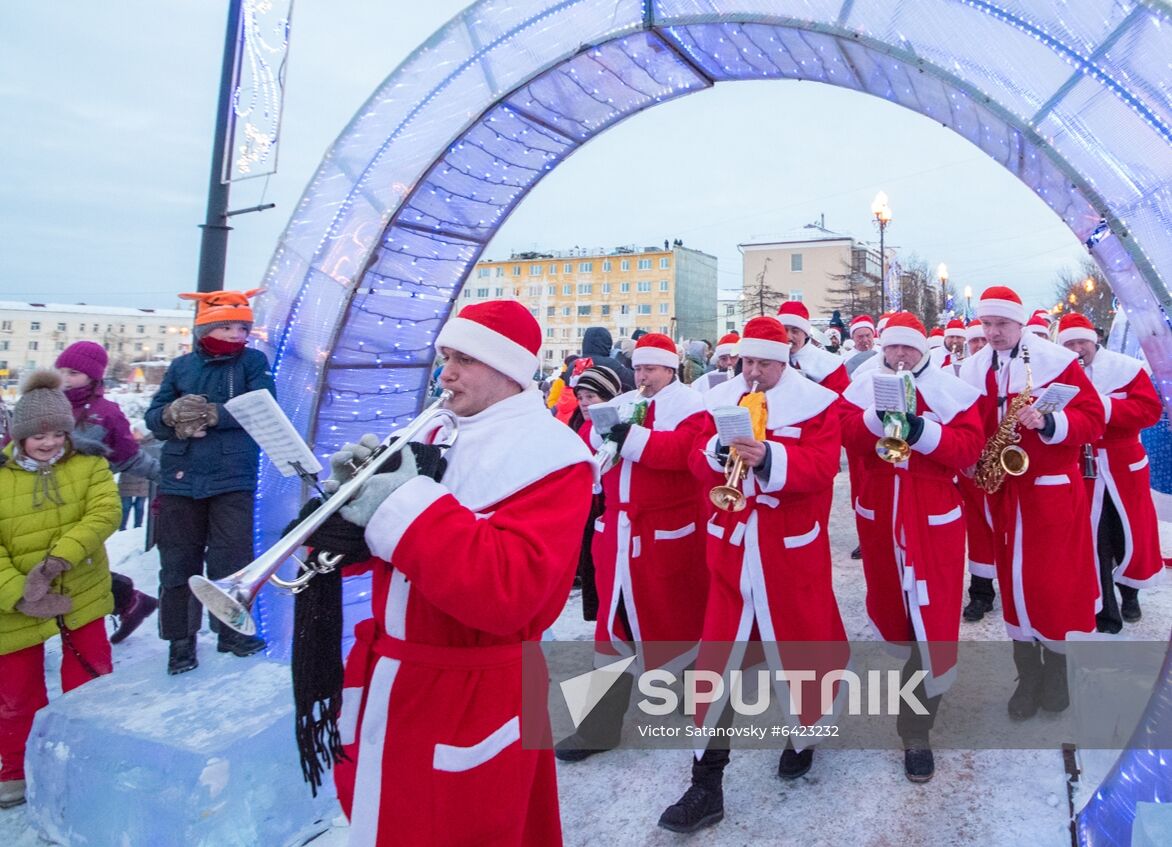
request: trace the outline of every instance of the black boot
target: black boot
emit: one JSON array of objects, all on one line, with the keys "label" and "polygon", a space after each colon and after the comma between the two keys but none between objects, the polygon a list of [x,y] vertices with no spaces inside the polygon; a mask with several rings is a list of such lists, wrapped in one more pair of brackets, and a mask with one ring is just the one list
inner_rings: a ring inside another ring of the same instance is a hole
[{"label": "black boot", "polygon": [[613,749],[620,744],[624,717],[629,704],[633,681],[632,675],[624,673],[585,717],[574,733],[555,744],[555,757],[560,761],[570,763],[582,761],[598,753]]},{"label": "black boot", "polygon": [[778,767],[778,776],[783,779],[792,780],[799,778],[810,770],[814,753],[814,748],[810,747],[798,753],[791,746],[787,746],[781,755]]},{"label": "black boot", "polygon": [[1129,586],[1121,585],[1119,587],[1122,600],[1120,607],[1120,611],[1123,621],[1130,623],[1135,623],[1141,620],[1142,613],[1138,599],[1138,589]]},{"label": "black boot", "polygon": [[926,740],[921,742],[914,742],[908,745],[905,750],[905,774],[908,780],[914,783],[925,783],[931,780],[934,774],[934,756]]},{"label": "black boot", "polygon": [[222,625],[218,634],[217,648],[218,652],[225,653],[229,652],[238,657],[246,657],[256,654],[266,647],[265,641],[259,637],[242,634],[226,626]]},{"label": "black boot", "polygon": [[992,578],[973,575],[970,581],[969,596],[970,600],[963,610],[963,619],[967,622],[977,622],[983,619],[984,615],[993,610],[995,595]]},{"label": "black boot", "polygon": [[1040,702],[1041,707],[1048,712],[1062,712],[1068,707],[1070,702],[1067,679],[1067,665],[1066,656],[1043,647],[1042,651],[1043,663]]},{"label": "black boot", "polygon": [[1018,672],[1018,684],[1008,703],[1008,711],[1011,718],[1021,720],[1033,717],[1039,708],[1041,695],[1043,670],[1040,645],[1035,642],[1013,641],[1014,662]]},{"label": "black boot", "polygon": [[196,653],[196,638],[194,636],[171,640],[169,648],[168,674],[175,675],[194,670],[198,665]]},{"label": "black boot", "polygon": [[693,761],[692,772],[692,783],[680,799],[663,812],[658,823],[659,827],[678,833],[691,833],[718,823],[724,815],[722,781],[723,771],[729,759],[729,751],[709,749],[698,761]]}]

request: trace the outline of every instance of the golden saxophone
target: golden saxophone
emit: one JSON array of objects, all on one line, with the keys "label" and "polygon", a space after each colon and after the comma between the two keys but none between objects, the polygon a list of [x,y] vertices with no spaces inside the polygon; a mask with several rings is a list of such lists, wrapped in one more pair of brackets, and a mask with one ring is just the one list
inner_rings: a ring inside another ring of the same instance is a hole
[{"label": "golden saxophone", "polygon": [[1005,475],[1020,476],[1027,472],[1029,465],[1029,456],[1018,444],[1021,437],[1017,430],[1019,418],[1022,410],[1033,403],[1032,388],[1032,373],[1029,362],[1029,349],[1022,346],[1022,361],[1025,368],[1026,379],[1024,388],[1009,404],[997,430],[987,442],[977,464],[973,479],[974,483],[985,492],[991,494],[996,493],[1003,484]]}]

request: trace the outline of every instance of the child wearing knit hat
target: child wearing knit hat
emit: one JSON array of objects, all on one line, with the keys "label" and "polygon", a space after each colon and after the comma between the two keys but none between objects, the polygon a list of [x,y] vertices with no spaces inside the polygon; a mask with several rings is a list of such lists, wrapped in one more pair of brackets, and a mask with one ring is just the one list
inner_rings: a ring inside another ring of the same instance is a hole
[{"label": "child wearing knit hat", "polygon": [[[129,422],[119,406],[104,396],[104,377],[108,361],[107,350],[93,341],[80,341],[72,344],[59,354],[54,365],[62,377],[64,392],[71,405],[74,424],[70,439],[76,449],[105,456],[109,462],[113,473],[131,475],[157,482],[159,475],[159,462],[142,449],[132,433]],[[112,573],[113,589],[118,626],[110,638],[112,644],[120,643],[141,625],[157,608],[157,599],[136,589],[130,577],[117,573]]]},{"label": "child wearing knit hat", "polygon": [[36,711],[47,704],[43,643],[59,633],[62,638],[61,686],[65,692],[112,670],[111,652],[103,619],[114,607],[104,541],[116,530],[121,512],[117,489],[106,458],[75,451],[69,437],[74,422],[70,403],[61,390],[61,377],[51,370],[32,373],[13,412],[12,440],[0,454],[0,751],[0,809],[24,802],[24,751]]},{"label": "child wearing knit hat", "polygon": [[[145,415],[145,423],[162,445],[157,535],[160,554],[159,635],[170,643],[168,673],[177,674],[197,668],[196,641],[203,609],[188,587],[188,578],[205,572],[211,580],[224,578],[247,565],[252,560],[254,500],[259,463],[259,447],[223,406],[230,398],[255,390],[276,391],[268,359],[262,351],[245,346],[254,321],[249,299],[261,292],[221,291],[179,295],[198,303],[194,323],[195,350],[172,361]],[[211,627],[217,634],[217,650],[242,657],[259,652],[266,644],[260,637],[241,635],[212,617]]]}]

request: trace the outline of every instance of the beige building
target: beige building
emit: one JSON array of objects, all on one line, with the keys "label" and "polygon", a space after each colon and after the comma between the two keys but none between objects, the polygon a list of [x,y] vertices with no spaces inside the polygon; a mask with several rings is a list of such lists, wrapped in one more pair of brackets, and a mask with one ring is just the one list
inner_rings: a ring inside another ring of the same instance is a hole
[{"label": "beige building", "polygon": [[75,341],[87,340],[99,343],[109,352],[108,376],[134,362],[168,360],[191,350],[192,311],[185,309],[167,310],[0,301],[0,379],[10,380],[31,369],[52,367],[59,353]]},{"label": "beige building", "polygon": [[[822,322],[828,320],[834,307],[829,290],[846,288],[853,277],[855,285],[873,285],[880,275],[880,254],[877,246],[858,241],[851,236],[831,231],[817,224],[811,224],[777,239],[747,242],[737,245],[743,256],[743,286],[746,291],[753,290],[759,278],[783,300],[800,300],[806,304],[812,320]],[[888,260],[893,259],[893,250],[887,248]]]},{"label": "beige building", "polygon": [[674,338],[709,338],[716,336],[717,257],[677,244],[668,248],[627,246],[608,251],[601,249],[578,249],[556,253],[517,253],[507,261],[485,260],[478,263],[465,283],[453,314],[466,305],[492,299],[518,299],[539,321],[544,336],[543,365],[550,367],[579,352],[586,327],[604,326],[616,341],[639,329],[667,334]]},{"label": "beige building", "polygon": [[[722,336],[730,332],[740,332],[743,326],[744,320],[742,313],[742,292],[738,289],[722,289],[718,291],[717,306],[717,336]],[[713,344],[717,342],[718,338],[712,338]]]}]

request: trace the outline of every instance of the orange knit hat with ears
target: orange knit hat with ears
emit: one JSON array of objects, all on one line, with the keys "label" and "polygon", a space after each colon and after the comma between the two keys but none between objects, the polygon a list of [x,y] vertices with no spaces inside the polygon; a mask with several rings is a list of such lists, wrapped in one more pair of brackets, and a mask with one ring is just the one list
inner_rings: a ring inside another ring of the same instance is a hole
[{"label": "orange knit hat with ears", "polygon": [[179,293],[180,299],[197,301],[197,308],[195,322],[195,327],[202,327],[211,324],[238,322],[252,324],[254,319],[249,300],[264,291],[264,289],[255,289],[247,291],[220,291],[196,293]]}]

